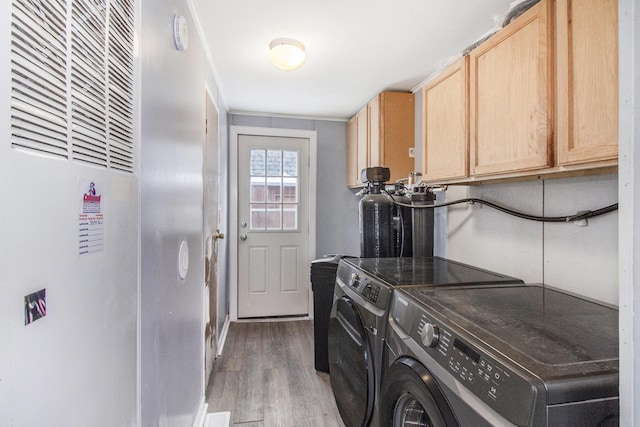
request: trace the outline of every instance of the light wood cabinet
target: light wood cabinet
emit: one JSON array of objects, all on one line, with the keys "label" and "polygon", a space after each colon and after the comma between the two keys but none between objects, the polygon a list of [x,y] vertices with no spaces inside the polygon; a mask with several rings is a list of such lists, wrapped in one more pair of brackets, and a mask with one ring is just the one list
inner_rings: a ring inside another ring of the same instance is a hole
[{"label": "light wood cabinet", "polygon": [[346,167],[347,178],[346,181],[348,187],[354,188],[362,185],[360,178],[360,171],[368,165],[368,115],[367,106],[366,106],[347,122],[347,134]]},{"label": "light wood cabinet", "polygon": [[470,167],[472,175],[487,175],[547,168],[553,166],[553,138],[552,125],[553,111],[552,26],[551,9],[547,0],[542,0],[506,27],[470,53]]},{"label": "light wood cabinet", "polygon": [[357,153],[358,153],[357,146],[357,117],[355,116],[347,122],[346,130],[347,134],[346,159],[346,178],[348,187],[356,187],[358,184],[358,160]]},{"label": "light wood cabinet", "polygon": [[[382,92],[361,109],[347,124],[347,186],[356,187],[364,185],[360,182],[360,171],[366,167],[381,166],[390,168],[391,176],[390,183],[408,176],[409,172],[414,171],[414,159],[409,156],[409,149],[414,146],[414,131],[415,127],[414,104],[414,97],[413,93],[391,92]],[[357,161],[353,161],[354,151]]]},{"label": "light wood cabinet", "polygon": [[[462,100],[464,66],[459,62],[423,87],[423,179],[428,182],[467,184],[508,180],[521,180],[615,172],[617,168],[618,134],[618,0],[542,0],[471,52],[468,58],[468,98]],[[463,141],[466,130],[460,111],[465,101],[468,114],[468,165]]]},{"label": "light wood cabinet", "polygon": [[368,163],[368,142],[369,134],[368,113],[366,106],[358,112],[356,116],[357,142],[357,159],[356,182],[361,184],[360,179],[360,173],[362,169],[367,167]]},{"label": "light wood cabinet", "polygon": [[556,135],[558,165],[569,165],[595,161],[617,159],[618,145],[618,17],[617,0],[556,0],[556,53],[557,108]]},{"label": "light wood cabinet", "polygon": [[469,173],[469,138],[468,115],[468,57],[463,57],[433,80],[427,83],[422,89],[422,142],[423,146],[422,161],[423,181],[427,182],[468,177]]}]

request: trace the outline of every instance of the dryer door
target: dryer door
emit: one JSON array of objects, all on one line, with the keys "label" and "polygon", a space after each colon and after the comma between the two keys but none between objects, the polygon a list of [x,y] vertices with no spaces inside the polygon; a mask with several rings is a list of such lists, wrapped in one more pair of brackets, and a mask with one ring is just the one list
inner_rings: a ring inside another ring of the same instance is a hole
[{"label": "dryer door", "polygon": [[429,371],[423,365],[411,358],[403,358],[396,361],[385,374],[381,395],[381,425],[397,427],[411,426],[432,427],[458,427],[458,423],[444,395]]},{"label": "dryer door", "polygon": [[330,379],[338,408],[346,427],[358,427],[368,425],[373,412],[374,388],[374,375],[372,350],[364,326],[354,302],[347,296],[343,296],[336,301],[329,323],[329,365]]}]

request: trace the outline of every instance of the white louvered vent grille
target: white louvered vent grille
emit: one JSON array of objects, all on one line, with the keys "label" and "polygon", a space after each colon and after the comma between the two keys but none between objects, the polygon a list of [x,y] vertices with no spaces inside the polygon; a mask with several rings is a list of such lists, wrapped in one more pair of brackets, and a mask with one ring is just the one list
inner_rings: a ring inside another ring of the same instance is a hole
[{"label": "white louvered vent grille", "polygon": [[[133,45],[135,0],[12,0],[12,37],[11,41],[12,77],[11,146],[25,151],[55,156],[93,165],[132,173],[134,169],[134,120]],[[72,21],[66,23],[67,15]]]},{"label": "white louvered vent grille", "polygon": [[111,4],[108,49],[108,74],[109,78],[108,99],[108,127],[109,153],[112,168],[127,171],[133,171],[133,144],[134,136],[133,117],[134,113],[133,98],[133,65],[134,55],[133,48],[134,38],[133,27],[134,5],[132,0],[113,0]]},{"label": "white louvered vent grille", "polygon": [[71,100],[72,140],[72,157],[76,160],[106,167],[107,163],[106,113],[106,67],[105,63],[106,13],[104,5],[100,1],[82,0],[74,0],[72,4],[71,61]]},{"label": "white louvered vent grille", "polygon": [[67,158],[68,152],[67,144],[66,65],[66,42],[65,37],[66,17],[64,5],[59,1],[46,1],[48,2],[22,0],[13,2],[11,33],[11,143],[13,147],[63,158]]}]

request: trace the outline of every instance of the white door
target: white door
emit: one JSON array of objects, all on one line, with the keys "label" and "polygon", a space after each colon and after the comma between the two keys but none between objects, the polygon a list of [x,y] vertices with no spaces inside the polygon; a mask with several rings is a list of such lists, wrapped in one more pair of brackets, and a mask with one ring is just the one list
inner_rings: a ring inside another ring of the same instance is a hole
[{"label": "white door", "polygon": [[248,135],[239,135],[238,140],[238,318],[296,315],[307,315],[309,304],[309,188],[309,139],[301,138]]}]

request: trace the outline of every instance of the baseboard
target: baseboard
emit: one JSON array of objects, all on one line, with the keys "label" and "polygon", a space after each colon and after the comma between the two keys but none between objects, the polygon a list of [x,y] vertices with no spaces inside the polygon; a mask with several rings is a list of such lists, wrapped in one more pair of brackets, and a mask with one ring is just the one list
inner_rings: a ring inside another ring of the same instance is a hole
[{"label": "baseboard", "polygon": [[235,322],[240,323],[272,323],[293,321],[312,320],[311,316],[305,315],[307,316],[289,316],[275,317],[253,318],[247,318],[239,319]]},{"label": "baseboard", "polygon": [[219,412],[217,413],[213,413],[207,414],[205,427],[229,427],[230,421],[230,412]]},{"label": "baseboard", "polygon": [[205,401],[203,396],[203,399],[200,404],[196,418],[193,427],[204,427],[207,416],[208,405]]},{"label": "baseboard", "polygon": [[217,353],[216,357],[222,355],[223,348],[226,341],[226,339],[230,324],[230,318],[228,314],[225,318],[224,324],[219,337],[217,349]]}]

